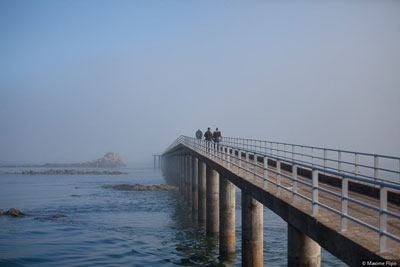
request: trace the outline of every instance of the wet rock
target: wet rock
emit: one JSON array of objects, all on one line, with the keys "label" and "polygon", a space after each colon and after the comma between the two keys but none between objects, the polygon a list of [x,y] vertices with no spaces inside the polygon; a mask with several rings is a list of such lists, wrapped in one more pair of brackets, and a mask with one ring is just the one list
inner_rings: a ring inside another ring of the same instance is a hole
[{"label": "wet rock", "polygon": [[105,188],[109,188],[117,190],[139,191],[156,191],[173,190],[177,190],[179,189],[175,186],[167,185],[163,184],[147,186],[139,184],[131,185],[125,184],[122,184],[118,185],[106,185],[101,187]]},{"label": "wet rock", "polygon": [[0,210],[0,216],[5,214],[4,213],[4,212],[1,208]]},{"label": "wet rock", "polygon": [[5,214],[9,216],[18,217],[22,217],[28,215],[19,210],[14,208],[12,208],[8,210]]},{"label": "wet rock", "polygon": [[50,217],[55,219],[58,218],[68,217],[66,215],[58,214],[54,215]]}]

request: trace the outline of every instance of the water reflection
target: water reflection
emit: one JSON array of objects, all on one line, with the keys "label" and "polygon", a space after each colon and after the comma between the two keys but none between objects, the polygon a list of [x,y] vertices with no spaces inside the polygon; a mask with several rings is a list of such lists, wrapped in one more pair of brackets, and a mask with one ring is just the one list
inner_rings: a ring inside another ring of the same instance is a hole
[{"label": "water reflection", "polygon": [[197,224],[197,216],[193,215],[190,207],[184,202],[182,197],[177,193],[174,197],[172,205],[173,205],[173,212],[171,216],[173,224],[172,227],[175,231],[175,235],[171,241],[175,246],[177,255],[180,259],[172,263],[184,266],[202,265],[213,266],[219,266],[232,265],[234,261],[231,259],[219,259],[218,250],[218,235],[211,237],[205,235],[205,226]]}]

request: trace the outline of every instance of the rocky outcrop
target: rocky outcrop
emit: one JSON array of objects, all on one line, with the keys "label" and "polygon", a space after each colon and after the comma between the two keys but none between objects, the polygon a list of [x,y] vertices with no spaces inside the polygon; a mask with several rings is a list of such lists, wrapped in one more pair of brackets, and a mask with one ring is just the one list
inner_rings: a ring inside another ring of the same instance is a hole
[{"label": "rocky outcrop", "polygon": [[17,209],[13,208],[9,209],[5,214],[6,215],[16,217],[22,217],[28,215],[24,213]]},{"label": "rocky outcrop", "polygon": [[[5,215],[15,217],[21,217],[28,216],[30,215],[26,214],[19,210],[15,208],[11,208],[6,212],[4,212],[1,208],[0,211],[0,216]],[[46,218],[56,219],[60,218],[67,217],[66,215],[60,214],[56,214]],[[34,218],[37,219],[42,219],[47,217],[39,216],[41,217]]]},{"label": "rocky outcrop", "polygon": [[[108,152],[101,158],[94,160],[82,163],[62,164],[55,164],[49,163],[44,165],[34,166],[37,167],[57,167],[64,168],[62,167],[83,168],[117,168],[124,167],[126,166],[121,156],[117,153],[112,152]],[[27,167],[31,167],[33,166],[29,166]]]},{"label": "rocky outcrop", "polygon": [[155,185],[147,186],[138,184],[132,185],[125,184],[121,184],[119,185],[106,185],[101,187],[105,188],[109,188],[119,190],[139,191],[154,191],[173,190],[178,190],[178,188],[174,186],[161,184],[159,185]]},{"label": "rocky outcrop", "polygon": [[15,172],[15,174],[35,175],[39,174],[44,175],[48,174],[51,175],[114,175],[127,174],[126,172],[116,171],[85,171],[66,169],[49,169],[51,170],[43,171],[26,170],[22,172]]},{"label": "rocky outcrop", "polygon": [[109,152],[105,154],[104,157],[90,162],[86,163],[87,164],[91,167],[112,168],[117,167],[124,167],[126,166],[122,159],[117,153]]}]

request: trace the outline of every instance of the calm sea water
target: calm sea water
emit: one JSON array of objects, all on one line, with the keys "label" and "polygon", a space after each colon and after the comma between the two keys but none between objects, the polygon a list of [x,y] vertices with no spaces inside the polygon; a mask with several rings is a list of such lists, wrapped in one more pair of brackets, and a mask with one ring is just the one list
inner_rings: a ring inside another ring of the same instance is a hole
[{"label": "calm sea water", "polygon": [[[138,183],[147,185],[165,183],[161,171],[144,166],[121,169],[129,174],[121,175],[34,175],[0,174],[0,209],[6,210],[15,207],[32,216],[21,218],[14,218],[7,216],[0,216],[0,266],[163,266],[182,265],[241,266],[241,257],[239,248],[234,260],[227,262],[219,260],[217,243],[215,239],[205,237],[203,227],[193,226],[190,209],[183,202],[178,192],[146,192],[122,191],[101,188],[102,186],[127,183],[134,184]],[[287,238],[286,223],[265,207],[264,212],[264,266],[286,266]],[[322,266],[344,266],[346,265],[324,250],[322,250]],[[240,192],[237,190],[237,211],[236,215],[237,233],[237,247],[240,248],[241,236]],[[0,172],[19,171],[24,169],[0,168]],[[56,214],[62,214],[68,217],[54,219],[50,218]]]}]

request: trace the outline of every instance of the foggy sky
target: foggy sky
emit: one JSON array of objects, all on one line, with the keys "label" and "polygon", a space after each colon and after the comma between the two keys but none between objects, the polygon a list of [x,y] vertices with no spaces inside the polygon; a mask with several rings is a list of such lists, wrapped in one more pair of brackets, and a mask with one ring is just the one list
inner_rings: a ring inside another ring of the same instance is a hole
[{"label": "foggy sky", "polygon": [[160,153],[180,134],[193,136],[197,128],[220,127],[223,136],[242,137],[345,149],[399,156],[400,140],[400,1],[267,1],[263,2],[199,1],[16,1],[3,0],[0,4],[0,164],[15,163],[74,162],[96,159],[109,151],[118,152],[128,162],[152,161],[151,155]]}]

